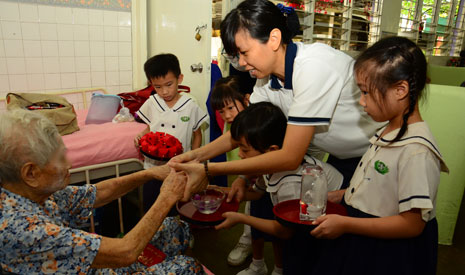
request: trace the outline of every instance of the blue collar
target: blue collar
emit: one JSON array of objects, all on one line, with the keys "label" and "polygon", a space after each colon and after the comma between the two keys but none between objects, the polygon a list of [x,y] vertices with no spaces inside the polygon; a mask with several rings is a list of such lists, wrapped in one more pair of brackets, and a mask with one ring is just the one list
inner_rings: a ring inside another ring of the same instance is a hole
[{"label": "blue collar", "polygon": [[[292,89],[292,78],[294,61],[296,56],[297,50],[297,45],[295,44],[291,41],[287,46],[286,50],[285,61],[285,75],[284,88],[288,89]],[[271,88],[276,89],[281,89],[282,87],[279,82],[277,77],[275,75],[271,75]]]}]

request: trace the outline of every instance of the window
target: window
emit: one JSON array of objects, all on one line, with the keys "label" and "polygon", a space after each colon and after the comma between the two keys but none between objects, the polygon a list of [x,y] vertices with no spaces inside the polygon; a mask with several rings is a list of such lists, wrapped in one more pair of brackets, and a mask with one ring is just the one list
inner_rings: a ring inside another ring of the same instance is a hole
[{"label": "window", "polygon": [[402,0],[401,17],[398,34],[401,36],[407,37],[413,40],[422,48],[426,55],[458,55],[461,49],[464,36],[464,20],[463,11],[465,0]]},{"label": "window", "polygon": [[452,22],[451,27],[452,25],[451,42],[451,47],[449,55],[454,56],[459,56],[463,44],[465,29],[464,22],[465,18],[464,14],[465,4],[465,0],[461,0],[456,6],[453,13]]}]

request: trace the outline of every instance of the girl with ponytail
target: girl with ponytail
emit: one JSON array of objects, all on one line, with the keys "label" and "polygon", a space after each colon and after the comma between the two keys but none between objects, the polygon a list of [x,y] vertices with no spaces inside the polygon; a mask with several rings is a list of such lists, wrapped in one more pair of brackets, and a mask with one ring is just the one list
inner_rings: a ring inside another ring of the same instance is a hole
[{"label": "girl with ponytail", "polygon": [[[426,123],[422,120],[418,106],[418,100],[422,97],[426,82],[426,59],[420,48],[407,38],[391,37],[379,41],[360,55],[355,64],[356,81],[362,92],[359,103],[375,121],[388,121],[387,125],[376,133],[370,140],[371,144],[356,170],[342,202],[346,207],[349,216],[329,215],[320,217],[313,223],[319,226],[310,232],[316,238],[338,238],[326,244],[325,255],[319,255],[320,261],[313,263],[313,274],[435,274],[437,258],[437,222],[435,216],[435,200],[441,171],[449,171],[443,161],[437,145]],[[342,253],[328,266],[329,261],[324,257],[342,249],[356,253]]]}]

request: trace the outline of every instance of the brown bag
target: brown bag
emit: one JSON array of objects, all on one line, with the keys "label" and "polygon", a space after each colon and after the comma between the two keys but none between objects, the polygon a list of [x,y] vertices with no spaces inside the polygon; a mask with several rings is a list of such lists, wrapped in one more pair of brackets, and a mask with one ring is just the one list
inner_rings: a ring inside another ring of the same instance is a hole
[{"label": "brown bag", "polygon": [[6,97],[7,109],[10,110],[17,108],[21,108],[35,112],[37,112],[49,119],[57,126],[60,135],[70,134],[79,130],[75,111],[73,105],[68,102],[65,98],[58,95],[29,93],[8,93]]}]

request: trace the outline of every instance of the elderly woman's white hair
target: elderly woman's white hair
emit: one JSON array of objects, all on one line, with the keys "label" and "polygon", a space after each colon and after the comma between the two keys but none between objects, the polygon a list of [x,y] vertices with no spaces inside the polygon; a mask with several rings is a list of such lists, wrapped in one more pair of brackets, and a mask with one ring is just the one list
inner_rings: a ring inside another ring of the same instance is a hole
[{"label": "elderly woman's white hair", "polygon": [[21,167],[28,162],[33,162],[42,168],[48,163],[55,152],[62,143],[62,141],[56,126],[49,120],[43,116],[33,111],[18,109],[12,111],[6,112],[0,115],[0,181],[17,182],[21,181]]}]

